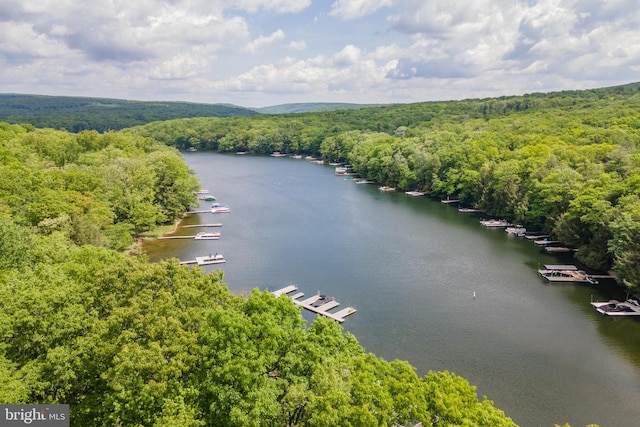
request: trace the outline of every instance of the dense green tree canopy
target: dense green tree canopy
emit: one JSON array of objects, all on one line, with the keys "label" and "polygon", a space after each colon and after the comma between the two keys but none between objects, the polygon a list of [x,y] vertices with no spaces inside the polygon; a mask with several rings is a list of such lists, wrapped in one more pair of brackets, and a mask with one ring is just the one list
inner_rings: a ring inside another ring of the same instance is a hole
[{"label": "dense green tree canopy", "polygon": [[5,403],[70,403],[72,424],[82,426],[116,425],[137,426],[398,426],[416,420],[435,425],[514,426],[513,422],[486,398],[478,399],[474,388],[461,378],[448,372],[430,373],[422,378],[404,361],[387,362],[367,352],[334,321],[322,317],[309,326],[290,299],[255,290],[247,297],[234,296],[227,288],[219,271],[205,274],[201,269],[180,265],[176,259],[152,264],[143,256],[133,257],[115,249],[125,248],[134,228],[152,227],[186,209],[199,185],[175,150],[131,134],[85,132],[77,134],[0,123],[0,301],[0,400]]}]

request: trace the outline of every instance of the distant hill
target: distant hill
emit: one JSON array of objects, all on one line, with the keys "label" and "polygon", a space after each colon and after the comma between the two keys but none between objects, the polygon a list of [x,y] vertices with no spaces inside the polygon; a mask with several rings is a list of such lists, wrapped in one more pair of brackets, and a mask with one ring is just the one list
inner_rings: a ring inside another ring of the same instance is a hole
[{"label": "distant hill", "polygon": [[384,104],[362,104],[340,103],[292,103],[288,104],[284,104],[259,108],[254,108],[254,110],[262,114],[287,114],[294,113],[317,112],[321,112],[343,110],[353,110],[383,105]]},{"label": "distant hill", "polygon": [[260,114],[254,110],[227,104],[208,104],[181,102],[138,101],[103,98],[54,96],[11,94],[0,94],[0,121],[11,123],[28,123],[41,128],[63,129],[73,132],[89,129],[100,131],[117,130],[152,122],[179,118],[249,116]]}]

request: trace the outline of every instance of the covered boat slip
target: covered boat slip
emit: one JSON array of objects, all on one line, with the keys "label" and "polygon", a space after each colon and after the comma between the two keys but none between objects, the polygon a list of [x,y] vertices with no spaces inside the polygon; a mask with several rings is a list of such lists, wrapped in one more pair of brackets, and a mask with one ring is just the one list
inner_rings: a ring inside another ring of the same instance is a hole
[{"label": "covered boat slip", "polygon": [[[305,294],[301,292],[298,292],[290,297],[295,305],[302,307],[317,314],[325,316],[342,323],[346,317],[358,311],[352,307],[348,307],[333,313],[328,311],[340,305],[333,297],[327,297],[320,294],[315,295],[304,300],[300,300]],[[278,297],[289,294],[298,290],[297,285],[290,285],[272,292],[272,294]]]},{"label": "covered boat slip", "polygon": [[546,270],[558,270],[573,271],[577,271],[578,267],[574,265],[560,265],[550,264],[546,264],[542,267]]}]

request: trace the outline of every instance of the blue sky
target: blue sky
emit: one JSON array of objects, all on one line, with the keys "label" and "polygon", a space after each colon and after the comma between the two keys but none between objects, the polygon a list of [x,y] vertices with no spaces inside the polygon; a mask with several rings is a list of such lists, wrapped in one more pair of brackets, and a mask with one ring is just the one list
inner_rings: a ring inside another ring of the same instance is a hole
[{"label": "blue sky", "polygon": [[640,81],[640,10],[636,0],[153,0],[0,0],[0,92],[220,103],[257,107],[295,102],[400,103],[473,98],[609,86]]}]

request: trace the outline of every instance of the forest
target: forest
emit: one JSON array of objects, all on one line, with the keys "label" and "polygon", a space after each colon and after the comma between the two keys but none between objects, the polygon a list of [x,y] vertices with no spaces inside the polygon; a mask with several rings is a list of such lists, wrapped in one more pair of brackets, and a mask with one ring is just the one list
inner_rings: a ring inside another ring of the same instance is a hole
[{"label": "forest", "polygon": [[85,130],[95,130],[101,132],[120,129],[156,121],[178,118],[248,116],[258,114],[255,110],[224,104],[210,104],[179,102],[162,102],[140,101],[100,98],[9,94],[0,94],[0,121],[15,124],[30,124],[37,127],[64,130],[76,133]]},{"label": "forest", "polygon": [[275,152],[308,154],[329,161],[348,163],[362,177],[403,190],[420,190],[435,198],[454,197],[493,216],[507,219],[551,235],[576,250],[576,259],[589,268],[614,273],[623,287],[632,294],[640,295],[640,83],[610,88],[474,100],[381,106],[356,110],[246,117],[185,119],[151,123],[124,131],[151,138],[180,149],[192,147],[225,152],[242,151],[264,154]]},{"label": "forest", "polygon": [[135,133],[84,131],[77,133],[0,122],[0,364],[0,403],[70,404],[72,425],[83,426],[368,426],[403,426],[419,421],[432,426],[512,426],[516,425],[486,397],[478,398],[474,387],[452,372],[430,372],[420,377],[406,361],[386,361],[364,350],[357,340],[330,319],[320,318],[309,325],[290,299],[255,290],[245,297],[230,293],[220,271],[209,272],[182,265],[175,259],[152,264],[135,249],[134,239],[145,231],[173,221],[194,203],[199,184],[176,149]]}]

